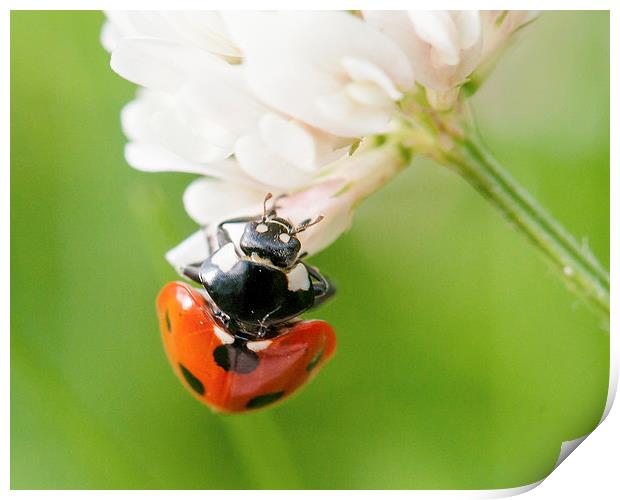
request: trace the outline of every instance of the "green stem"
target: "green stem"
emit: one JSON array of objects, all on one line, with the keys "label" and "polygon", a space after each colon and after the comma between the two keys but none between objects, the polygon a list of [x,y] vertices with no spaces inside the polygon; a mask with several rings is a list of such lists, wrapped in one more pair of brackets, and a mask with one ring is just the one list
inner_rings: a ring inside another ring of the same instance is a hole
[{"label": "green stem", "polygon": [[518,228],[548,259],[561,274],[570,288],[582,296],[602,317],[605,321],[609,321],[609,275],[585,244],[581,244],[530,196],[508,173],[505,169],[487,150],[482,143],[468,135],[464,138],[458,134],[451,134],[453,147],[443,148],[439,160],[455,170],[479,192],[499,209],[502,214]]}]

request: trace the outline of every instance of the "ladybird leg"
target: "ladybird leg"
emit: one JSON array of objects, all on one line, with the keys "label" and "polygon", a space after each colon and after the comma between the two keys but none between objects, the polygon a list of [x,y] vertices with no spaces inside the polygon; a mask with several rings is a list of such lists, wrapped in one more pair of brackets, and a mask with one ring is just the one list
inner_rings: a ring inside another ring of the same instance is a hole
[{"label": "ladybird leg", "polygon": [[268,318],[275,312],[279,309],[280,309],[279,305],[277,308],[271,311],[264,316],[259,322],[259,326],[258,331],[257,333],[258,337],[262,337],[266,335],[269,331],[270,327],[267,323]]},{"label": "ladybird leg", "polygon": [[228,328],[232,326],[231,323],[231,318],[217,307],[213,307],[213,314],[224,326]]},{"label": "ladybird leg", "polygon": [[312,283],[313,290],[315,294],[315,302],[313,307],[319,306],[334,295],[336,293],[336,289],[332,282],[326,277],[322,275],[318,269],[308,265],[309,264],[303,263],[307,269],[310,276],[314,281]]}]

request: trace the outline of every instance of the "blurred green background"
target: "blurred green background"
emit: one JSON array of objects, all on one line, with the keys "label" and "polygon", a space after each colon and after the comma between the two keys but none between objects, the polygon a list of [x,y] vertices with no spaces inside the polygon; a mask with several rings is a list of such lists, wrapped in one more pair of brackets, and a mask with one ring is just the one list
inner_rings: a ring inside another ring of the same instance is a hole
[{"label": "blurred green background", "polygon": [[[542,478],[553,468],[561,442],[591,432],[602,414],[607,394],[609,338],[589,311],[565,287],[524,238],[515,232],[464,180],[422,159],[360,207],[353,229],[312,261],[333,277],[339,288],[338,298],[312,315],[333,323],[340,339],[338,355],[302,393],[276,409],[245,416],[217,416],[195,401],[170,371],[160,342],[153,301],[161,285],[175,277],[162,254],[195,229],[181,206],[181,193],[192,177],[184,174],[147,174],[134,171],[125,163],[118,111],[134,95],[134,87],[113,73],[98,38],[103,16],[97,12],[12,12],[11,23],[11,483],[13,488],[496,488],[522,485]],[[483,136],[512,173],[578,237],[583,237],[605,264],[609,265],[609,18],[607,13],[547,13],[523,33],[474,100]]]}]

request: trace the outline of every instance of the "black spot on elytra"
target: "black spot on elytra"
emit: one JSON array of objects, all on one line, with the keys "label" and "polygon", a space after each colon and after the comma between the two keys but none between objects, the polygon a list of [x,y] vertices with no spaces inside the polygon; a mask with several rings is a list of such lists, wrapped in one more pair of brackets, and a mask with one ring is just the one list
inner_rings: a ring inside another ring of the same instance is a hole
[{"label": "black spot on elytra", "polygon": [[312,358],[306,367],[306,371],[310,372],[311,371],[312,371],[321,359],[323,354],[324,350],[322,349]]},{"label": "black spot on elytra", "polygon": [[232,344],[224,344],[217,347],[213,352],[213,356],[214,360],[220,367],[226,371],[231,371],[242,374],[246,374],[252,372],[258,367],[259,361],[257,354],[250,350],[242,344],[236,342]]},{"label": "black spot on elytra", "polygon": [[166,310],[165,315],[166,330],[170,333],[172,332],[171,323],[168,310]]},{"label": "black spot on elytra", "polygon": [[278,391],[280,392],[270,393],[258,396],[250,400],[246,405],[246,409],[255,409],[260,408],[273,403],[280,399],[284,395],[284,391]]},{"label": "black spot on elytra", "polygon": [[179,364],[180,369],[183,376],[192,389],[200,395],[204,395],[205,390],[204,386],[201,381],[192,374],[186,367],[181,364]]}]

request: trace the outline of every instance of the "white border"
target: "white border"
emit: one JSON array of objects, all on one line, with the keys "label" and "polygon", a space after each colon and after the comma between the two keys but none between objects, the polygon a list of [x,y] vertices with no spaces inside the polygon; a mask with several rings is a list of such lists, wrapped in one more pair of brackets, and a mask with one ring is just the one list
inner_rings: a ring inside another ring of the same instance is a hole
[{"label": "white border", "polygon": [[578,0],[548,0],[544,1],[526,0],[519,1],[481,0],[472,1],[444,0],[433,0],[432,4],[427,1],[394,0],[298,0],[293,2],[289,0],[167,0],[105,0],[101,1],[85,0],[57,0],[51,5],[47,0],[7,0],[8,9],[19,10],[48,10],[52,8],[56,10],[101,10],[105,9],[126,10],[237,10],[268,10],[272,9],[289,10],[322,10],[371,9],[404,10],[409,9],[475,9],[488,10],[492,9],[569,10],[612,10],[615,3],[611,0],[592,0],[588,1]]},{"label": "white border", "polygon": [[[498,490],[466,491],[447,490],[431,491],[386,492],[391,496],[441,497],[498,498],[523,493],[541,485],[528,494],[540,498],[557,497],[567,498],[612,498],[612,492],[620,492],[617,445],[620,441],[620,415],[617,409],[609,412],[617,389],[618,373],[618,330],[616,312],[620,295],[611,292],[612,312],[610,334],[611,370],[609,393],[605,414],[609,418],[580,447],[580,452],[571,456],[545,480],[518,488]],[[564,10],[611,10],[611,221],[611,255],[620,255],[619,234],[620,200],[619,196],[620,180],[620,129],[618,122],[620,111],[617,90],[620,86],[618,71],[618,55],[620,48],[620,11],[611,1],[591,0],[587,2],[572,0],[560,0],[507,2],[491,1],[462,2],[435,0],[431,3],[433,9],[461,9],[466,8],[487,9],[498,8]],[[10,158],[9,154],[10,132],[10,111],[9,72],[5,71],[2,80],[3,98],[0,105],[0,116],[3,122],[3,139],[0,143],[4,165],[1,174],[0,216],[2,223],[2,230],[0,294],[5,301],[1,323],[4,354],[0,378],[4,390],[1,404],[3,448],[0,458],[0,491],[7,491],[9,487],[10,447],[9,403],[10,375],[10,317],[8,313],[10,306]],[[303,8],[324,9],[378,8],[389,9],[428,8],[429,3],[405,1],[341,1],[317,0],[311,1],[263,0],[253,3],[249,0],[204,1],[196,0],[109,1],[97,2],[86,0],[54,1],[54,9],[88,10],[93,9],[133,9],[137,10],[172,9],[299,9]],[[22,10],[42,10],[50,8],[49,2],[42,0],[10,1],[4,11],[0,26],[3,65],[8,71],[10,52],[10,24],[9,9]],[[122,497],[144,494],[139,492],[31,492],[23,491],[10,494],[29,498],[43,494],[47,496],[100,495],[114,494]],[[564,444],[559,465],[586,437]],[[290,492],[278,491],[271,492],[258,491],[251,493],[258,498],[289,496]],[[170,496],[204,494],[190,491],[147,492],[150,494]],[[611,268],[612,283],[619,272],[617,260],[612,259]],[[247,492],[231,491],[224,494],[228,497],[246,496]],[[298,491],[297,495],[303,496],[316,495],[309,491]],[[358,492],[349,493],[364,496],[378,493]]]}]

